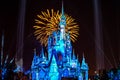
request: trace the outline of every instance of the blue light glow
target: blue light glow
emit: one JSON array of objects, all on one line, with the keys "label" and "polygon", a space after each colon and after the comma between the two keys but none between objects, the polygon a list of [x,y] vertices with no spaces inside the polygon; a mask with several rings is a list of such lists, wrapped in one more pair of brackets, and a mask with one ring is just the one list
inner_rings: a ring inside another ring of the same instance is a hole
[{"label": "blue light glow", "polygon": [[36,55],[36,51],[33,53],[35,54],[33,59],[31,68],[32,72],[32,80],[42,80],[40,79],[49,80],[60,80],[63,78],[61,77],[72,78],[77,78],[79,80],[88,80],[88,66],[86,62],[85,63],[85,58],[83,57],[82,65],[80,67],[80,64],[76,56],[75,55],[74,50],[73,52],[72,48],[69,32],[67,33],[65,33],[66,19],[65,15],[64,14],[63,4],[62,6],[62,13],[59,25],[60,29],[61,30],[55,31],[53,32],[52,35],[49,36],[48,41],[47,54],[48,52],[48,57],[47,59],[44,55],[44,50],[42,49],[40,56],[38,56]]}]

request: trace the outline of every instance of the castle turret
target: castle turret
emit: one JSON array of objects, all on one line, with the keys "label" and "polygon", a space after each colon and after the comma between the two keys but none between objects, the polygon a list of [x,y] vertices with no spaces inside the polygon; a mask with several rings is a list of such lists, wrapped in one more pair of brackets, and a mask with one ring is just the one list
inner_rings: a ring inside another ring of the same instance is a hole
[{"label": "castle turret", "polygon": [[[72,47],[70,37],[69,33],[67,33],[66,36],[66,50],[65,48],[66,52],[66,55],[70,57],[68,58],[71,58],[72,51]],[[69,60],[70,62],[70,59]]]},{"label": "castle turret", "polygon": [[42,67],[42,64],[46,64],[47,59],[44,52],[44,49],[43,48],[41,49],[40,58],[39,57],[41,65]]},{"label": "castle turret", "polygon": [[31,70],[32,76],[32,80],[38,80],[38,73],[39,73],[38,69],[39,67],[38,66],[39,62],[39,58],[36,54],[36,49],[34,49],[34,56],[32,62],[31,68],[32,72]]},{"label": "castle turret", "polygon": [[88,80],[88,68],[89,70],[88,65],[85,61],[85,58],[83,53],[83,57],[81,67],[81,71],[83,75],[83,80]]}]

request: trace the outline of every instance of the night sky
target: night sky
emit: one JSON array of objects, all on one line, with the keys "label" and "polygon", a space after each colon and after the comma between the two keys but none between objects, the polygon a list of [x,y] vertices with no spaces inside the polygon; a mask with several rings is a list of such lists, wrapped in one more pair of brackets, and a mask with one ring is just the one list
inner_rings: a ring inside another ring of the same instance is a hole
[{"label": "night sky", "polygon": [[[89,66],[90,73],[93,73],[95,69],[96,65],[95,58],[95,43],[94,20],[94,9],[93,0],[63,0],[64,4],[64,9],[65,13],[73,17],[77,23],[78,23],[80,28],[79,33],[80,34],[77,41],[76,42],[72,44],[76,55],[78,54],[79,56],[79,60],[81,63],[83,53],[84,53],[86,60]],[[114,67],[119,63],[120,59],[120,11],[119,0],[99,0],[102,2],[99,2],[101,10],[102,24],[103,40],[105,60],[105,68],[110,68]],[[35,24],[35,23],[34,19],[38,17],[35,16],[38,14],[40,14],[41,11],[46,11],[46,9],[54,9],[55,11],[60,10],[61,10],[61,0],[27,0],[26,9],[25,20],[24,39],[24,51],[23,55],[24,63],[24,67],[26,70],[30,68],[31,63],[33,56],[33,49],[36,48],[37,48],[37,52],[39,55],[40,51],[40,44],[35,38],[33,34],[34,30],[33,27]],[[18,18],[20,6],[20,0],[5,0],[2,2],[0,2],[0,38],[3,30],[5,35],[4,55],[9,54],[11,59],[15,54],[16,48],[16,40],[17,32]],[[112,65],[112,67],[108,62],[109,60]]]}]

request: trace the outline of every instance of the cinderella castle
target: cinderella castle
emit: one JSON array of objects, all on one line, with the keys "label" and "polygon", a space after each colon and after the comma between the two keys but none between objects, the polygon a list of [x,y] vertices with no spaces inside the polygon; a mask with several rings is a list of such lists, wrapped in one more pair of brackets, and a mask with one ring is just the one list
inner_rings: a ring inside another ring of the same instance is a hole
[{"label": "cinderella castle", "polygon": [[73,49],[72,46],[69,33],[67,33],[65,32],[66,22],[66,16],[64,14],[64,10],[62,5],[62,14],[60,18],[59,26],[59,30],[58,31],[54,31],[52,34],[52,35],[49,36],[48,41],[47,51],[48,55],[46,57],[44,53],[45,53],[43,48],[42,47],[41,52],[38,56],[36,53],[36,50],[34,50],[34,56],[32,62],[31,68],[32,80],[63,80],[70,79],[68,80],[72,79],[83,80],[88,80],[88,65],[85,61],[84,55],[83,53],[83,58],[81,64],[80,63],[78,59],[78,57],[76,57]]}]

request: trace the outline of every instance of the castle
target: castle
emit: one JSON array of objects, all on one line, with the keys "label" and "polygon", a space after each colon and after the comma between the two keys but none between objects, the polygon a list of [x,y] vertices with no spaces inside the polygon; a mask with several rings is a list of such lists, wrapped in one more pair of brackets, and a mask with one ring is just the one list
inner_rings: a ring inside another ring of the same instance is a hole
[{"label": "castle", "polygon": [[59,25],[59,29],[58,31],[54,31],[52,34],[52,35],[49,36],[48,41],[47,51],[48,55],[46,57],[44,53],[45,53],[43,48],[41,49],[41,53],[40,55],[36,55],[36,50],[34,50],[34,55],[31,67],[32,80],[62,80],[64,78],[73,78],[79,80],[88,80],[88,65],[85,61],[84,55],[83,57],[81,65],[78,59],[78,57],[76,57],[74,51],[72,47],[69,33],[66,33],[65,30],[66,22],[66,18],[64,14],[64,10],[62,5],[62,13],[60,19]]}]

